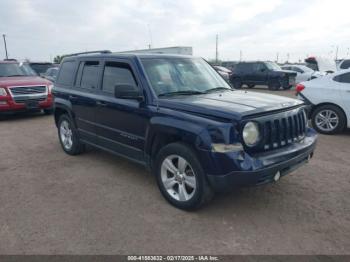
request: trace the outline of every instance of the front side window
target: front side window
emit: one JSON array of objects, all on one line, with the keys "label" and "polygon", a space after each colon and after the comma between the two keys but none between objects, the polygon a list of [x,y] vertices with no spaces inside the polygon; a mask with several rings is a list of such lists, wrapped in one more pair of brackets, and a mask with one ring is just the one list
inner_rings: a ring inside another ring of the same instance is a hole
[{"label": "front side window", "polygon": [[99,66],[99,62],[97,61],[86,61],[83,66],[82,71],[82,73],[80,85],[81,88],[88,88],[92,89],[97,87],[98,79]]},{"label": "front side window", "polygon": [[105,92],[109,93],[114,94],[115,86],[118,85],[125,85],[136,86],[137,84],[134,77],[131,69],[129,65],[124,63],[114,62],[106,62],[103,75],[103,79],[102,90]]},{"label": "front side window", "polygon": [[207,92],[208,90],[220,88],[231,89],[230,87],[207,62],[199,58],[143,58],[141,60],[151,85],[153,89],[158,96],[170,93],[188,92],[199,93]]},{"label": "front side window", "polygon": [[280,66],[273,62],[266,62],[265,64],[268,69],[273,70],[281,70]]}]

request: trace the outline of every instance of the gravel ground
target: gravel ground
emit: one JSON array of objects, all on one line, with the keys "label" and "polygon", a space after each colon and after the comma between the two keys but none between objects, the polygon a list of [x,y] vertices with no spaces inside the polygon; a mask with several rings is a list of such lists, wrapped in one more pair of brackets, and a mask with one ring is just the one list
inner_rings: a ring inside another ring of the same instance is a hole
[{"label": "gravel ground", "polygon": [[[334,136],[320,136],[315,156],[308,165],[285,177],[277,183],[255,188],[247,188],[216,197],[209,205],[198,211],[190,213],[178,210],[167,204],[158,191],[154,178],[140,166],[96,149],[89,149],[87,153],[74,157],[66,155],[60,148],[52,116],[36,114],[7,117],[0,122],[1,149],[0,154],[0,254],[350,254],[350,131]],[[276,93],[292,96],[292,92],[281,91]]]}]

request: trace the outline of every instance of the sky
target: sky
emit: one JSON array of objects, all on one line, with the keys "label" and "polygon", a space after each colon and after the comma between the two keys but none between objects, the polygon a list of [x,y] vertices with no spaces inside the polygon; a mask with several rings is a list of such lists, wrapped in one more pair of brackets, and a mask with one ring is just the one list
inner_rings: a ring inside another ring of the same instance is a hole
[{"label": "sky", "polygon": [[[203,0],[62,0],[58,1],[38,0],[0,0],[0,34],[6,34],[9,57],[19,59],[29,59],[35,61],[48,61],[57,55],[93,50],[102,50],[122,51],[148,48],[149,43],[154,48],[173,46],[193,46],[194,55],[210,59],[215,58],[215,39],[217,33],[219,38],[219,59],[224,60],[246,60],[276,60],[278,55],[279,63],[287,60],[296,62],[312,55],[334,58],[338,47],[338,58],[349,57],[350,39],[350,0],[344,0]],[[0,40],[0,59],[5,58],[4,43]]]}]

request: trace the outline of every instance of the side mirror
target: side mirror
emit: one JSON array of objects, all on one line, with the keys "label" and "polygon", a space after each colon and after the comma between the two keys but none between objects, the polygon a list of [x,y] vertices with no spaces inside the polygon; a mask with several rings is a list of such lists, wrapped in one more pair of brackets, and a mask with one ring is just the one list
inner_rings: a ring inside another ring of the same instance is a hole
[{"label": "side mirror", "polygon": [[261,68],[260,70],[261,72],[265,72],[267,70],[265,68]]},{"label": "side mirror", "polygon": [[140,88],[137,87],[132,85],[128,85],[124,84],[126,85],[116,85],[115,88],[114,93],[116,98],[125,99],[131,99],[139,101],[143,101],[144,98]]}]

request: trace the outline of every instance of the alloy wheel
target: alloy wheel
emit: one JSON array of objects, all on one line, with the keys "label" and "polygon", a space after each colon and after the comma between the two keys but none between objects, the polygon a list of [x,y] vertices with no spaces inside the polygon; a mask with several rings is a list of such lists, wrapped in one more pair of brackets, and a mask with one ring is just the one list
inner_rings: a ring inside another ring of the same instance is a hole
[{"label": "alloy wheel", "polygon": [[161,179],[164,187],[168,194],[174,199],[178,201],[189,201],[194,195],[197,187],[197,183],[195,174],[192,168],[188,162],[182,157],[177,155],[170,155],[163,160],[161,167]]},{"label": "alloy wheel", "polygon": [[319,112],[316,116],[315,121],[316,124],[319,129],[325,132],[330,132],[336,129],[339,123],[339,118],[337,114],[337,113],[332,110],[326,109],[328,110],[323,110]]},{"label": "alloy wheel", "polygon": [[67,120],[63,120],[61,123],[60,128],[60,138],[63,145],[66,150],[70,150],[72,148],[73,144],[73,134],[71,129],[70,126],[69,122]]}]

